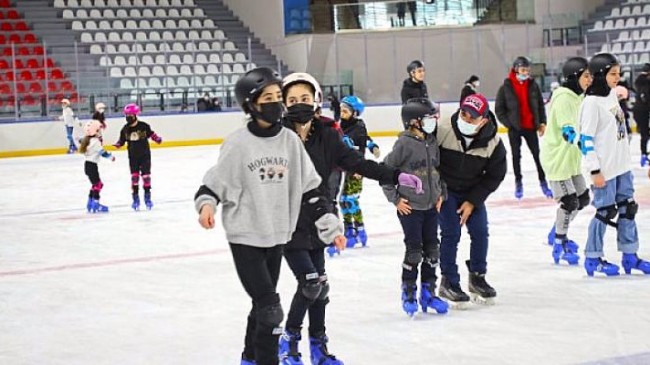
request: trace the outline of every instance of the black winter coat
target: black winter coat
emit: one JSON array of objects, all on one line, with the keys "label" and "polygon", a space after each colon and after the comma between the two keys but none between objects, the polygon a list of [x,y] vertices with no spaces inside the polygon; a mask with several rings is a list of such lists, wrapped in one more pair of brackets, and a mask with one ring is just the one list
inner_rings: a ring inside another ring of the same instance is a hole
[{"label": "black winter coat", "polygon": [[355,149],[363,158],[365,155],[368,140],[371,138],[368,135],[367,129],[363,120],[356,118],[352,118],[347,121],[342,119],[340,125],[343,134],[347,136],[353,140]]},{"label": "black winter coat", "polygon": [[[520,118],[519,101],[516,94],[511,80],[506,78],[503,84],[499,89],[496,97],[495,110],[497,118],[506,128],[521,131]],[[531,79],[529,83],[528,94],[528,100],[533,119],[535,130],[539,128],[541,124],[546,124],[546,115],[544,98],[538,85]]]},{"label": "black winter coat", "polygon": [[416,83],[410,78],[404,80],[401,92],[401,96],[402,104],[405,104],[409,99],[416,98],[429,98],[426,84],[423,82]]},{"label": "black winter coat", "polygon": [[634,83],[635,90],[636,94],[635,109],[642,110],[650,109],[650,74],[645,73],[638,76]]},{"label": "black winter coat", "polygon": [[[328,179],[331,173],[335,168],[339,167],[347,171],[354,172],[374,180],[378,180],[381,185],[396,184],[400,171],[364,158],[356,152],[345,145],[337,131],[331,127],[326,127],[316,119],[312,124],[311,134],[305,143],[305,147],[317,171],[322,179],[321,185],[317,188],[320,192],[329,194]],[[305,214],[301,209],[296,229],[291,240],[285,246],[285,250],[293,250],[322,248],[326,246],[318,237],[312,214]]]}]

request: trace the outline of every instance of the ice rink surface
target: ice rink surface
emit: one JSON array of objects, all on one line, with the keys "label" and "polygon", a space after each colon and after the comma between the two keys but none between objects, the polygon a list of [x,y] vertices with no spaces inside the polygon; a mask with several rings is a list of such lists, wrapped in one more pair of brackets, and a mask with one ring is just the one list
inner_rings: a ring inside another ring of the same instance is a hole
[{"label": "ice rink surface", "polygon": [[[83,173],[83,156],[75,155],[4,159],[0,163],[0,365],[198,364],[239,365],[246,316],[251,305],[238,280],[219,219],[215,230],[205,231],[199,227],[192,199],[205,171],[216,162],[219,146],[152,150],[153,211],[131,211],[127,152],[116,152],[117,162],[101,161],[100,172],[103,181],[102,202],[111,208],[110,214],[87,214],[84,209],[90,184]],[[543,198],[529,151],[523,146],[525,198],[520,202],[513,199],[514,180],[511,169],[500,189],[489,198],[490,244],[487,279],[498,291],[497,305],[437,315],[419,313],[411,319],[400,309],[400,265],[403,255],[402,232],[394,210],[374,181],[365,180],[361,203],[369,236],[368,248],[347,250],[326,262],[331,288],[327,320],[330,350],[348,365],[413,364],[650,364],[650,275],[588,278],[582,266],[553,265],[546,236],[554,220],[556,203]],[[638,135],[632,140],[636,195],[641,208],[637,217],[641,243],[640,256],[650,260],[650,180],[638,164]],[[570,229],[570,236],[584,248],[587,226],[595,210],[590,207],[581,212]],[[286,312],[295,288],[295,280],[284,262],[278,289]],[[606,258],[620,265],[612,228],[607,230]],[[466,289],[467,274],[463,261],[467,258],[469,242],[464,234],[459,253],[462,283]],[[376,138],[384,155],[390,151],[395,138]],[[308,341],[303,340],[300,349],[308,363]]]}]

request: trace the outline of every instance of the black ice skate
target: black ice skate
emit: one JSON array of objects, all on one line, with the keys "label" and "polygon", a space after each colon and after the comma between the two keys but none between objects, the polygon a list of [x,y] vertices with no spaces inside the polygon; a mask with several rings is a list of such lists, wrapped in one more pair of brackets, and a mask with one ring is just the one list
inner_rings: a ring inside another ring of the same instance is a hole
[{"label": "black ice skate", "polygon": [[439,296],[444,299],[450,304],[452,308],[457,309],[465,309],[469,307],[470,297],[461,289],[460,284],[452,285],[445,276],[442,276],[439,292]]},{"label": "black ice skate", "polygon": [[[495,289],[488,284],[485,279],[485,274],[480,274],[476,272],[469,271],[469,281],[468,288],[472,302],[479,304],[491,305],[495,305],[495,299],[497,294]],[[469,266],[469,262],[467,262],[468,268]]]}]

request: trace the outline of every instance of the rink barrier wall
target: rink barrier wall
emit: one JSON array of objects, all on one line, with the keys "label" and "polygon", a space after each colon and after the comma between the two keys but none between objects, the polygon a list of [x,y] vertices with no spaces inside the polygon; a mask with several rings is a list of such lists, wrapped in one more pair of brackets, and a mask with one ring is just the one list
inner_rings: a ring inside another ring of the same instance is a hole
[{"label": "rink barrier wall", "polygon": [[[150,141],[151,148],[209,145],[219,145],[228,134],[245,125],[244,115],[239,111],[228,111],[216,113],[207,113],[151,115],[142,115],[141,119],[151,125],[152,129],[164,140],[160,146]],[[63,154],[67,151],[67,141],[63,121],[35,121],[0,124],[0,158],[28,156]],[[401,105],[391,104],[387,105],[372,105],[367,107],[362,115],[370,135],[374,137],[396,136],[403,129],[400,115]],[[111,151],[116,150],[112,145],[118,140],[119,132],[125,123],[124,117],[106,119],[107,127],[103,134],[105,149]],[[441,103],[441,114],[443,119],[448,119],[457,110],[458,102]],[[498,131],[504,134],[507,130],[501,125]],[[325,110],[324,114],[329,115],[331,111]]]}]

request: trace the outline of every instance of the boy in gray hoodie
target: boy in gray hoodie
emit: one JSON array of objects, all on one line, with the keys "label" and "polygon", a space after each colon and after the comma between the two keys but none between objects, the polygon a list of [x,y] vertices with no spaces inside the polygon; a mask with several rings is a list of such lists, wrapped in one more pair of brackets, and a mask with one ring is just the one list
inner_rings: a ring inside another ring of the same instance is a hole
[{"label": "boy in gray hoodie", "polygon": [[416,175],[422,180],[424,193],[417,196],[413,190],[401,186],[387,185],[382,187],[387,199],[396,206],[399,219],[404,231],[406,250],[402,268],[402,300],[403,310],[411,317],[418,309],[417,288],[418,266],[420,266],[421,290],[419,301],[423,312],[427,312],[428,308],[432,308],[438,313],[447,313],[448,305],[436,295],[436,270],[439,258],[439,241],[437,235],[438,213],[446,192],[445,184],[441,179],[437,169],[439,165],[439,149],[434,135],[440,111],[427,98],[415,98],[407,101],[402,107],[401,114],[405,131],[401,133],[392,150],[384,159],[385,164],[407,173]]},{"label": "boy in gray hoodie", "polygon": [[222,203],[222,222],[231,250],[238,275],[244,288],[252,300],[253,306],[248,317],[242,365],[278,365],[278,338],[282,331],[281,324],[284,316],[276,288],[280,270],[283,245],[289,241],[296,227],[299,211],[306,210],[311,214],[321,240],[330,243],[337,235],[342,237],[343,229],[338,218],[331,212],[328,199],[317,190],[321,180],[299,137],[281,125],[284,108],[282,101],[281,80],[277,72],[267,68],[258,68],[250,71],[240,78],[235,86],[235,92],[238,103],[250,118],[247,126],[236,131],[227,137],[221,148],[217,164],[207,172],[195,197],[196,208],[200,215],[199,222],[206,229],[215,228],[214,216],[217,204]]}]

